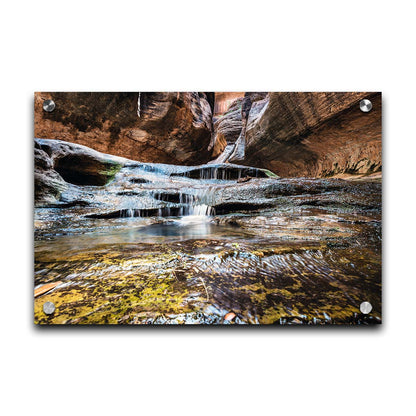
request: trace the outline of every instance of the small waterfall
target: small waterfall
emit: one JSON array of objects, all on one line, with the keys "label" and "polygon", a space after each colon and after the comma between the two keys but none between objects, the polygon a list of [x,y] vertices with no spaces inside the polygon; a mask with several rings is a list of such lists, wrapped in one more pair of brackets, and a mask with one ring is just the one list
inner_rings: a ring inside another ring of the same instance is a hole
[{"label": "small waterfall", "polygon": [[194,179],[207,180],[237,180],[243,177],[264,177],[268,176],[261,170],[255,168],[232,166],[233,165],[227,166],[221,165],[217,166],[213,165],[209,165],[199,168],[195,168],[184,172],[178,173],[173,173],[172,176],[182,176]]},{"label": "small waterfall", "polygon": [[199,204],[201,205],[195,205],[189,206],[189,209],[187,215],[200,216],[210,216],[215,214],[215,208],[212,208],[214,207],[203,204]]},{"label": "small waterfall", "polygon": [[134,212],[137,210],[131,209],[123,209],[125,210],[120,210],[120,217],[132,217],[136,216],[134,214]]},{"label": "small waterfall", "polygon": [[208,167],[200,170],[200,180],[233,180],[241,178],[241,170],[236,170],[226,169],[218,167]]},{"label": "small waterfall", "polygon": [[191,189],[193,193],[183,192],[153,192],[152,196],[156,199],[161,201],[179,204],[181,207],[165,207],[158,210],[158,216],[210,216],[215,214],[215,210],[213,207],[213,188],[209,186],[203,187],[205,188]]},{"label": "small waterfall", "polygon": [[204,204],[197,205],[191,205],[179,207],[166,207],[160,208],[138,209],[124,209],[106,214],[100,215],[90,215],[89,218],[128,218],[139,217],[143,218],[152,217],[174,217],[197,216],[202,216],[207,217],[215,214],[215,208]]},{"label": "small waterfall", "polygon": [[195,203],[196,201],[196,199],[194,195],[184,194],[185,193],[180,193],[180,203],[190,205]]},{"label": "small waterfall", "polygon": [[115,212],[106,214],[100,217],[113,218],[118,217],[123,218],[144,217],[183,217],[187,216],[202,217],[207,217],[215,215],[214,200],[214,187],[207,186],[203,188],[192,189],[193,193],[187,192],[183,192],[153,191],[151,195],[155,199],[172,204],[172,206],[166,206],[158,208],[125,208]]},{"label": "small waterfall", "polygon": [[196,189],[196,193],[193,197],[193,201],[189,206],[189,211],[188,215],[201,216],[208,216],[215,215],[215,208],[213,208],[214,202],[214,188],[211,186],[207,186],[203,188]]},{"label": "small waterfall", "polygon": [[[231,180],[236,180],[250,173],[257,177],[257,170],[244,167],[216,165],[204,165],[190,170],[173,172],[171,168],[164,165],[141,164],[130,166],[123,171],[120,178],[127,189],[116,194],[121,197],[117,211],[108,212],[98,216],[102,218],[167,217],[202,217],[209,217],[215,214],[215,206],[218,202],[215,196],[218,186],[224,186],[219,183],[202,181],[203,180],[216,180],[220,181]],[[180,180],[179,176],[202,180],[196,181]]]},{"label": "small waterfall", "polygon": [[166,202],[185,204],[189,205],[195,203],[196,199],[194,195],[186,193],[180,192],[170,193],[172,192],[167,192],[153,191],[152,195],[155,199]]},{"label": "small waterfall", "polygon": [[[118,217],[123,218],[128,218],[139,217],[143,218],[152,217],[163,217],[180,216],[181,208],[175,207],[165,207],[161,208],[127,209],[122,209],[118,211]],[[113,215],[116,213],[111,213],[101,217],[111,218],[115,218],[117,215]]]}]

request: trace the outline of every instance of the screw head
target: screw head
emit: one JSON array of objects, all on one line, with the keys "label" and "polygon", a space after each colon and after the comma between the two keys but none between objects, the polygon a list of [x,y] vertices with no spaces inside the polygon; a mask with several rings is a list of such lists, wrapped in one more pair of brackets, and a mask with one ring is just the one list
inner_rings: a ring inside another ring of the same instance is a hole
[{"label": "screw head", "polygon": [[371,101],[367,99],[364,99],[360,101],[360,110],[363,112],[367,112],[371,111],[372,107],[372,105]]},{"label": "screw head", "polygon": [[43,105],[43,110],[47,112],[53,112],[56,106],[54,101],[49,99],[48,100],[44,100]]},{"label": "screw head", "polygon": [[362,302],[360,305],[360,309],[361,313],[365,314],[369,314],[371,312],[372,308],[372,307],[371,303],[367,302]]},{"label": "screw head", "polygon": [[43,304],[43,312],[48,315],[53,314],[56,308],[54,304],[54,303],[48,301]]}]

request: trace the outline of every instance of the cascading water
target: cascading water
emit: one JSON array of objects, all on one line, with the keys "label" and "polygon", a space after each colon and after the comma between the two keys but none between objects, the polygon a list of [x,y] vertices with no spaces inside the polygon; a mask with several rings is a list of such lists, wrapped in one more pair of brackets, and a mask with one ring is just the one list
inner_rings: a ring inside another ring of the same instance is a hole
[{"label": "cascading water", "polygon": [[187,215],[200,216],[210,216],[215,214],[215,208],[213,208],[214,202],[214,188],[211,186],[206,186],[205,188],[201,188],[195,189],[196,193],[193,197],[193,202],[189,205],[189,210]]},{"label": "cascading water", "polygon": [[162,210],[162,216],[210,216],[215,214],[215,210],[213,207],[213,189],[209,186],[202,188],[194,188],[191,193],[178,192],[176,193],[170,193],[154,192],[153,197],[158,200],[168,202],[179,204],[181,206],[165,207]]},{"label": "cascading water", "polygon": [[[131,167],[123,172],[119,182],[123,183],[127,190],[117,194],[121,196],[128,195],[131,198],[120,198],[120,210],[105,214],[106,218],[119,217],[123,218],[140,217],[202,217],[208,217],[216,214],[213,206],[215,202],[214,195],[215,187],[209,184],[198,182],[183,176],[171,177],[171,172],[165,170],[165,166],[153,166],[142,165],[135,167]],[[204,173],[206,178],[210,179],[213,175],[208,170]],[[221,175],[225,178],[224,171]]]},{"label": "cascading water", "polygon": [[[199,220],[215,215],[215,205],[219,203],[217,190],[222,187],[227,186],[230,181],[237,181],[243,178],[259,178],[267,176],[265,172],[255,168],[230,164],[204,165],[191,167],[159,164],[136,163],[125,167],[117,176],[113,186],[117,189],[117,196],[120,197],[117,211],[103,214],[99,218],[134,217],[199,217]],[[124,188],[121,192],[120,185]]]},{"label": "cascading water", "polygon": [[265,170],[255,168],[230,164],[217,164],[215,165],[210,164],[188,168],[186,170],[176,171],[172,171],[171,176],[179,177],[178,176],[201,180],[230,181],[238,180],[244,177],[264,178],[268,176]]}]

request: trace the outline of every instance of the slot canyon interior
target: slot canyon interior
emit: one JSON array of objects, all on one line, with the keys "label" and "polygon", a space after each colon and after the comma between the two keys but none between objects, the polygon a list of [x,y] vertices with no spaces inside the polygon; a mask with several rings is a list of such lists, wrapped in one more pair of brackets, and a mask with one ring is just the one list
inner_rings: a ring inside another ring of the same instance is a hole
[{"label": "slot canyon interior", "polygon": [[[381,323],[381,295],[382,105],[381,92],[363,92],[37,92],[34,98],[34,179],[35,289],[34,320],[36,324],[111,324],[332,325],[369,325]],[[359,310],[363,301],[371,302],[372,312],[366,315]],[[371,111],[363,112],[359,103],[365,99],[372,103]],[[45,302],[52,302],[56,310],[49,314],[43,312]],[[48,99],[56,104],[52,112],[43,110]]]}]

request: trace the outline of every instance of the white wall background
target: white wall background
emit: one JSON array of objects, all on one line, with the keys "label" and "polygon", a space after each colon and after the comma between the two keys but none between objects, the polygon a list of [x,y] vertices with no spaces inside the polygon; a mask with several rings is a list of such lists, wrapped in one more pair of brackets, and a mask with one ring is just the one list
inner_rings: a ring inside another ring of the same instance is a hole
[{"label": "white wall background", "polygon": [[[311,415],[414,414],[415,334],[415,171],[416,165],[415,16],[411,1],[288,1],[278,2],[233,0],[187,1],[15,1],[4,2],[1,7],[1,176],[1,321],[0,412],[5,415],[125,415],[129,414],[220,415]],[[33,132],[32,95],[35,90],[112,91],[169,90],[232,91],[257,90],[304,91],[317,90],[332,91],[381,90],[384,94],[384,291],[384,325],[380,328],[240,328],[198,329],[156,328],[70,328],[38,329],[32,325],[32,138]]]}]

